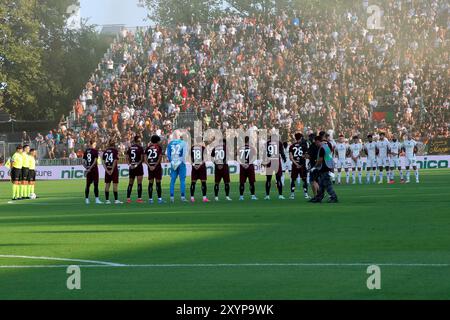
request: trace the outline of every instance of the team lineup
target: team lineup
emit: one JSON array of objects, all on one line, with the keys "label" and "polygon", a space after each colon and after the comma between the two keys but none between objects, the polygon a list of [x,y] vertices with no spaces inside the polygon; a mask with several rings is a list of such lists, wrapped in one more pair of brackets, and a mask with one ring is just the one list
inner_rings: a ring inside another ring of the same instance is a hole
[{"label": "team lineup", "polygon": [[[326,132],[320,132],[318,136],[311,134],[307,139],[300,133],[296,133],[291,144],[269,137],[265,143],[266,160],[261,163],[266,177],[264,200],[269,200],[274,175],[279,199],[284,200],[283,190],[287,174],[290,178],[290,200],[295,199],[296,186],[302,184],[304,198],[312,202],[319,202],[323,201],[325,190],[329,195],[329,202],[338,202],[332,183],[342,184],[342,173],[345,172],[345,181],[348,185],[352,177],[352,184],[363,184],[363,169],[366,171],[366,183],[395,183],[395,172],[398,171],[401,183],[409,183],[411,168],[414,172],[416,182],[419,183],[419,172],[416,163],[417,143],[407,134],[401,143],[395,135],[388,140],[383,132],[376,136],[369,134],[363,143],[358,136],[353,136],[350,143],[340,134],[336,143]],[[126,156],[129,167],[129,181],[127,189],[126,202],[131,204],[134,185],[137,185],[137,203],[144,203],[143,194],[144,166],[148,167],[148,203],[154,203],[154,187],[156,187],[157,203],[164,203],[161,184],[163,175],[162,161],[165,154],[170,164],[170,201],[174,203],[176,180],[180,181],[181,202],[187,202],[186,189],[187,163],[191,163],[190,201],[195,202],[196,183],[200,180],[202,202],[210,202],[207,195],[207,182],[206,149],[202,138],[196,138],[189,151],[187,142],[180,137],[170,140],[164,154],[160,136],[154,135],[146,147],[143,147],[141,137],[137,136],[126,152]],[[232,201],[230,195],[231,183],[228,159],[237,159],[239,163],[239,200],[243,200],[248,181],[251,200],[258,200],[255,189],[256,175],[255,163],[259,151],[250,143],[250,136],[245,136],[243,144],[231,155],[225,139],[213,148],[210,156],[214,165],[214,200],[219,201],[220,185],[223,181],[226,201]],[[102,204],[99,194],[99,164],[103,166],[105,171],[104,184],[105,204],[111,204],[110,195],[111,183],[115,205],[124,203],[119,199],[119,154],[115,141],[111,139],[106,150],[101,153],[96,149],[96,141],[91,141],[83,156],[83,162],[86,172],[85,203],[90,204],[89,198],[91,185],[94,189],[95,203]],[[36,170],[36,151],[26,145],[17,147],[16,152],[6,165],[11,168],[12,200],[33,199],[37,197],[35,193]],[[366,165],[363,167],[362,157],[366,157]],[[404,167],[399,159],[404,155]],[[309,193],[310,187],[313,197]]]},{"label": "team lineup", "polygon": [[[417,149],[416,142],[406,135],[402,144],[394,135],[390,141],[381,132],[377,142],[372,135],[367,135],[367,141],[363,144],[356,135],[349,145],[341,134],[337,142],[331,139],[328,134],[322,132],[316,137],[312,134],[306,140],[301,133],[295,134],[294,141],[291,145],[277,141],[272,142],[270,136],[266,144],[266,150],[269,161],[264,163],[266,179],[264,199],[269,201],[273,175],[275,176],[278,198],[284,200],[283,189],[286,172],[290,177],[290,199],[294,199],[296,186],[302,182],[304,197],[312,202],[320,202],[320,173],[324,172],[333,179],[335,169],[337,169],[337,184],[342,184],[342,172],[346,172],[346,183],[350,183],[350,173],[352,173],[353,184],[356,184],[356,172],[361,185],[363,167],[361,159],[365,154],[367,158],[366,167],[366,183],[383,183],[384,179],[389,183],[395,183],[395,169],[399,171],[401,182],[410,183],[410,167],[415,171],[416,182],[419,182],[419,175],[415,160]],[[141,138],[136,136],[133,144],[126,152],[129,168],[129,182],[127,190],[127,203],[131,202],[131,195],[136,180],[137,184],[137,203],[143,203],[143,188],[144,166],[148,166],[148,202],[153,203],[153,188],[156,183],[157,203],[164,203],[161,184],[163,173],[161,164],[164,154],[159,136],[154,135],[145,150],[142,146]],[[186,202],[186,182],[188,146],[182,139],[173,139],[168,145],[165,154],[170,164],[170,201],[174,202],[176,180],[180,180],[181,201]],[[244,144],[235,154],[240,164],[239,179],[239,200],[244,200],[245,187],[248,181],[251,200],[257,200],[255,186],[256,176],[254,164],[258,150],[250,144],[248,135]],[[190,201],[195,203],[196,182],[200,181],[203,202],[209,202],[207,195],[207,174],[205,156],[205,146],[202,139],[195,139],[190,151],[192,166],[190,192]],[[214,165],[214,200],[219,201],[220,185],[223,181],[226,201],[230,201],[230,172],[227,160],[227,142],[225,138],[222,143],[213,149],[211,155]],[[111,183],[113,183],[114,199],[116,204],[121,204],[118,195],[119,174],[118,169],[118,152],[111,140],[110,147],[103,152],[102,161],[105,171],[105,202],[110,205],[109,192]],[[87,181],[85,193],[86,203],[90,203],[89,196],[90,186],[94,185],[96,203],[100,204],[98,186],[99,176],[97,167],[99,154],[95,142],[91,142],[90,146],[85,152],[84,157],[87,174]],[[330,148],[334,164],[318,166],[317,161],[324,144]],[[405,175],[401,166],[400,157],[401,153],[405,154]],[[311,200],[308,190],[310,186],[314,196]],[[330,194],[330,199],[337,201],[337,196]]]},{"label": "team lineup", "polygon": [[[372,135],[367,135],[367,142],[362,144],[357,136],[354,136],[351,144],[346,143],[343,136],[339,136],[339,140],[335,145],[336,164],[338,173],[336,182],[340,185],[341,181],[342,168],[346,173],[346,182],[348,185],[350,178],[349,168],[352,172],[352,183],[356,185],[356,170],[358,173],[358,181],[362,185],[362,163],[361,158],[363,153],[367,156],[366,167],[366,183],[371,183],[371,177],[374,184],[377,180],[377,168],[379,173],[378,183],[382,184],[385,176],[387,182],[391,184],[395,182],[395,170],[399,170],[400,182],[410,183],[410,167],[414,170],[416,182],[419,183],[419,172],[416,163],[417,143],[407,134],[402,144],[395,135],[389,141],[386,137],[384,133],[380,133],[378,141],[375,141]],[[400,153],[404,153],[405,157],[406,181],[404,178],[404,173],[401,165],[400,158]],[[350,157],[350,163],[346,160]]]}]

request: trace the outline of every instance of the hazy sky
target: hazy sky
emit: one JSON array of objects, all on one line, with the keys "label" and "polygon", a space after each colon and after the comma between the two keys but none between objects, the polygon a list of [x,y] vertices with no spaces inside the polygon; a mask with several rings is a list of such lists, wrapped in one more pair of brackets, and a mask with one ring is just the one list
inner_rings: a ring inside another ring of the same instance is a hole
[{"label": "hazy sky", "polygon": [[143,21],[146,16],[146,9],[137,6],[139,0],[80,0],[81,8],[81,15],[83,19],[89,18],[88,23],[100,25],[109,24],[124,24],[128,26],[139,26],[148,25],[149,21]]}]

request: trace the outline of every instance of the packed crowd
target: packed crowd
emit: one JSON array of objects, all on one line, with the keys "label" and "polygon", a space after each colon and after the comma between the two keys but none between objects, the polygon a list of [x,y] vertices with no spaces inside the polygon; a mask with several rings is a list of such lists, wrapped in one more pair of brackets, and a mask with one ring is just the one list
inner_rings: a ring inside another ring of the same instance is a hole
[{"label": "packed crowd", "polygon": [[[120,150],[124,152],[135,133],[140,133],[146,142],[154,132],[164,138],[169,135],[187,111],[202,121],[204,128],[280,128],[286,139],[297,131],[308,133],[309,129],[329,130],[347,137],[381,130],[388,133],[410,133],[418,140],[425,141],[436,136],[448,137],[450,93],[449,36],[448,0],[391,0],[385,2],[382,30],[371,30],[367,24],[367,1],[355,2],[354,6],[341,12],[336,8],[303,8],[300,12],[284,13],[269,18],[255,17],[224,16],[206,24],[183,25],[169,29],[158,26],[132,33],[124,30],[91,78],[74,106],[75,121],[71,127],[59,132],[68,144],[72,139],[77,146],[95,137],[101,148],[110,137],[116,137]],[[380,110],[386,115],[378,120],[372,115]]]}]

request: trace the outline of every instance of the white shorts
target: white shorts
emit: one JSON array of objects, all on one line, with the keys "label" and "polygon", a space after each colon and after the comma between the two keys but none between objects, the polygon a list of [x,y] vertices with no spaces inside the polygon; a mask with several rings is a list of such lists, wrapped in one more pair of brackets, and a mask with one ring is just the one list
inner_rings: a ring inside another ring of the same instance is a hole
[{"label": "white shorts", "polygon": [[356,161],[351,158],[350,163],[351,163],[351,167],[354,168],[362,168],[362,162],[360,158],[359,157]]},{"label": "white shorts", "polygon": [[385,167],[389,166],[389,159],[386,157],[377,157],[377,161],[378,167]]},{"label": "white shorts", "polygon": [[345,159],[336,159],[336,168],[339,169],[346,169],[348,168],[347,164],[347,160]]},{"label": "white shorts", "polygon": [[406,157],[405,160],[405,166],[408,167],[416,167],[416,157]]},{"label": "white shorts", "polygon": [[282,163],[282,171],[284,172],[293,170],[292,169],[292,163],[290,160],[285,162],[283,160]]},{"label": "white shorts", "polygon": [[390,157],[390,167],[393,168],[400,168],[401,166],[400,158],[397,156],[392,156],[394,157]]},{"label": "white shorts", "polygon": [[373,168],[377,167],[377,163],[376,158],[367,158],[366,163],[366,168]]}]

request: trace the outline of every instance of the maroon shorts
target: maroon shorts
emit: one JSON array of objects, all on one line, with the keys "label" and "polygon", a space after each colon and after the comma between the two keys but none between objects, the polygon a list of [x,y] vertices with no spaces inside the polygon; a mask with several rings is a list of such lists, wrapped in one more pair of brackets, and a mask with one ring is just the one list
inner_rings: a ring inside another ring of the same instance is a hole
[{"label": "maroon shorts", "polygon": [[255,169],[253,164],[252,164],[247,168],[245,169],[241,164],[240,169],[240,182],[241,184],[246,183],[247,178],[249,181],[249,183],[254,183],[256,179],[255,176]]},{"label": "maroon shorts", "polygon": [[230,173],[228,164],[224,164],[220,170],[218,167],[218,165],[215,165],[215,183],[218,184],[219,184],[223,178],[223,180],[225,184],[229,184],[230,182]]},{"label": "maroon shorts", "polygon": [[295,180],[299,175],[301,179],[305,179],[307,178],[307,174],[305,166],[303,165],[299,168],[294,164],[292,164],[291,179]]},{"label": "maroon shorts", "polygon": [[192,166],[191,181],[201,180],[202,181],[206,181],[207,179],[207,171],[206,166],[207,165],[203,164],[197,169],[196,170],[194,166]]},{"label": "maroon shorts", "polygon": [[267,176],[271,176],[276,175],[277,178],[281,178],[282,174],[283,174],[282,170],[282,166],[281,161],[280,161],[277,166],[276,162],[273,162],[269,164],[266,168],[266,174]]},{"label": "maroon shorts", "polygon": [[117,167],[116,167],[110,176],[106,171],[105,174],[105,182],[106,184],[110,184],[112,182],[114,184],[118,184],[119,182],[119,171]]},{"label": "maroon shorts", "polygon": [[93,184],[91,183],[98,184],[99,182],[99,175],[98,168],[93,168],[86,176],[86,180],[88,185]]},{"label": "maroon shorts", "polygon": [[156,179],[154,180],[161,181],[162,179],[163,173],[161,164],[158,164],[152,172],[148,167],[148,179],[151,180]]},{"label": "maroon shorts", "polygon": [[142,163],[141,165],[137,166],[136,168],[132,169],[129,170],[129,178],[135,179],[133,178],[139,177],[144,175],[144,171]]}]

